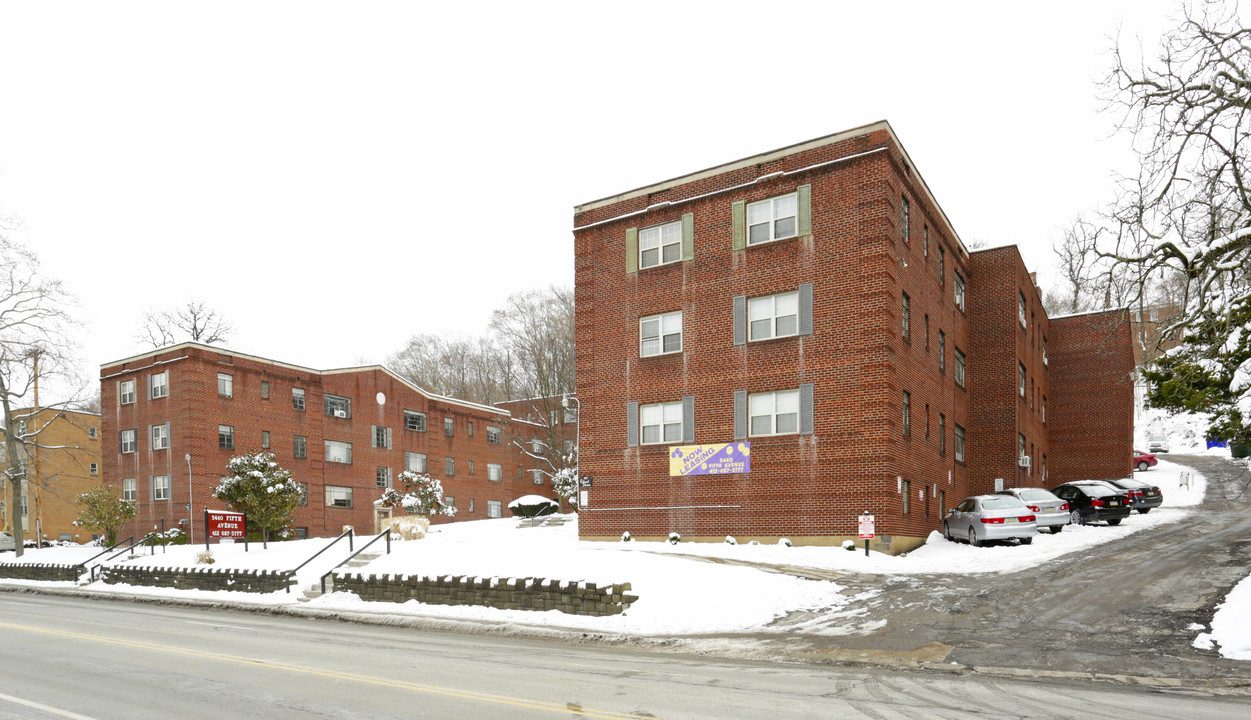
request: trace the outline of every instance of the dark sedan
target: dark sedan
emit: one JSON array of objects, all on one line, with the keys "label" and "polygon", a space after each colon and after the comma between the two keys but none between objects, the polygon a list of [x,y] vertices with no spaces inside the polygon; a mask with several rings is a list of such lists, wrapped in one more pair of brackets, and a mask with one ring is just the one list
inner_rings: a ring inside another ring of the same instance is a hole
[{"label": "dark sedan", "polygon": [[1119,479],[1105,481],[1122,490],[1128,495],[1132,509],[1141,514],[1146,514],[1152,509],[1162,505],[1162,493],[1159,487],[1146,482],[1134,479]]},{"label": "dark sedan", "polygon": [[1130,515],[1131,509],[1128,496],[1105,481],[1078,481],[1062,484],[1051,492],[1069,504],[1072,525],[1084,525],[1093,522],[1105,522],[1109,525],[1115,526]]}]

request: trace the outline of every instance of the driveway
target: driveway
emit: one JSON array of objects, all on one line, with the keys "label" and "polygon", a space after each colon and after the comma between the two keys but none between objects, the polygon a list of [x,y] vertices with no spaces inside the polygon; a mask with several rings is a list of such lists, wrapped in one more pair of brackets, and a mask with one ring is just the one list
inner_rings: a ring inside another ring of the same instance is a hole
[{"label": "driveway", "polygon": [[1192,467],[1208,478],[1207,500],[1184,521],[1154,528],[1026,570],[1007,574],[900,576],[845,575],[836,579],[859,597],[857,614],[842,618],[792,614],[777,624],[797,630],[782,641],[760,634],[762,650],[838,660],[897,658],[966,665],[1194,679],[1251,677],[1249,664],[1220,658],[1216,652],[1195,649],[1190,644],[1199,631],[1189,629],[1192,623],[1208,626],[1216,606],[1234,585],[1251,571],[1251,524],[1245,472],[1218,457],[1169,455],[1171,461]]}]

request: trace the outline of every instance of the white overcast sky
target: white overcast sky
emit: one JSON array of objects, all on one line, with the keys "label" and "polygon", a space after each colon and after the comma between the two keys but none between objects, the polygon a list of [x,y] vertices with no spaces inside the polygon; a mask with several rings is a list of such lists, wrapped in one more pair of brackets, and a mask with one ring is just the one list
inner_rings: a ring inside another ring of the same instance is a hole
[{"label": "white overcast sky", "polygon": [[1096,81],[1107,72],[1112,36],[1153,56],[1161,31],[1175,24],[1179,3],[1144,0],[1033,3],[875,2],[388,3],[384,2],[0,2],[0,214],[22,221],[10,235],[37,250],[46,273],[63,280],[78,300],[83,372],[95,377],[100,364],[143,351],[134,338],[142,312],[199,298],[224,313],[235,325],[233,349],[321,369],[383,360],[415,333],[480,332],[508,295],[548,284],[573,284],[572,207],[578,203],[881,119],[889,120],[965,242],[1018,243],[1031,269],[1048,270],[1052,242],[1071,218],[1109,198],[1114,172],[1134,169],[1124,138],[1112,136],[1115,116],[1103,113]]}]

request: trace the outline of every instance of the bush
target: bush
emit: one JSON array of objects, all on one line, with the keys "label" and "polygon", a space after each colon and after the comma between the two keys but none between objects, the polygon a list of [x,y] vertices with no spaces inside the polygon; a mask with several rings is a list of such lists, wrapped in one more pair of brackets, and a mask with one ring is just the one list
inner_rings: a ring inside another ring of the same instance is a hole
[{"label": "bush", "polygon": [[779,539],[777,544],[780,546],[791,547],[793,543],[787,538],[783,537]]},{"label": "bush", "polygon": [[855,540],[846,540],[842,543],[842,547],[846,550],[854,552],[857,549]]},{"label": "bush", "polygon": [[726,536],[725,540],[725,544],[732,545],[738,545],[737,541],[734,537],[730,536]]},{"label": "bush", "polygon": [[509,503],[508,507],[513,516],[526,518],[543,516],[556,513],[559,509],[559,503],[551,499],[536,495],[526,495]]},{"label": "bush", "polygon": [[429,518],[417,516],[405,516],[390,519],[389,531],[402,540],[415,540],[422,539],[429,530]]},{"label": "bush", "polygon": [[671,532],[668,537],[668,542],[673,545],[677,545],[681,540],[681,535],[676,532]]},{"label": "bush", "polygon": [[207,564],[209,565],[214,564],[215,561],[210,550],[204,550],[197,552],[196,559],[197,564]]},{"label": "bush", "polygon": [[623,531],[621,538],[621,542],[630,542],[633,540],[629,532],[630,531]]}]

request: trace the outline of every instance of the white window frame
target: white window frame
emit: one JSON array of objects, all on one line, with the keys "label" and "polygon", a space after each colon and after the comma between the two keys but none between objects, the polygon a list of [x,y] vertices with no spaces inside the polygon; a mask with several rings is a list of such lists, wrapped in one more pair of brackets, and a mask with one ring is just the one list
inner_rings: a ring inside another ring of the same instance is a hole
[{"label": "white window frame", "polygon": [[[339,441],[325,440],[325,450],[324,461],[342,464],[352,464],[352,444]],[[337,458],[346,458],[344,459],[335,459]]]},{"label": "white window frame", "polygon": [[1018,320],[1022,328],[1028,328],[1028,324],[1026,314],[1026,301],[1023,292],[1019,291],[1018,294]]},{"label": "white window frame", "polygon": [[353,508],[353,488],[344,486],[325,485],[325,503],[327,507]]},{"label": "white window frame", "polygon": [[[790,291],[771,295],[754,297],[747,300],[747,315],[748,341],[758,341],[799,335],[799,291]],[[778,328],[779,320],[794,317],[794,332],[779,332]],[[784,299],[788,302],[793,302],[795,312],[779,315],[778,307],[779,301]],[[756,323],[768,321],[769,335],[756,334]]]},{"label": "white window frame", "polygon": [[122,498],[124,501],[135,502],[137,499],[137,483],[135,478],[127,478],[123,480],[122,489]]},{"label": "white window frame", "polygon": [[99,465],[95,462],[90,462],[89,465],[89,473],[92,475],[99,475]]},{"label": "white window frame", "polygon": [[501,444],[502,440],[502,431],[500,427],[488,425],[486,428],[486,442],[493,444]]},{"label": "white window frame", "polygon": [[157,373],[150,375],[150,399],[156,399],[168,397],[169,393],[168,376],[168,371]]},{"label": "white window frame", "polygon": [[120,444],[120,449],[121,453],[126,454],[137,452],[137,429],[126,429],[121,431]]},{"label": "white window frame", "polygon": [[445,456],[445,460],[444,475],[447,477],[455,477],[455,459],[451,456]]},{"label": "white window frame", "polygon": [[371,435],[371,445],[374,448],[389,449],[392,447],[392,435],[391,428],[380,426],[374,426]]},{"label": "white window frame", "polygon": [[391,488],[393,481],[391,467],[376,467],[376,486],[380,488]]},{"label": "white window frame", "polygon": [[965,281],[958,271],[956,272],[954,286],[954,300],[957,307],[963,312],[966,308],[966,292]]},{"label": "white window frame", "polygon": [[911,340],[910,330],[911,322],[910,318],[911,304],[911,299],[909,293],[901,293],[901,325],[902,337]]},{"label": "white window frame", "polygon": [[421,412],[406,410],[404,412],[404,426],[406,430],[418,432],[425,432],[427,427],[426,420],[426,414]]},{"label": "white window frame", "polygon": [[488,463],[487,467],[488,469],[488,475],[487,477],[488,481],[498,482],[502,482],[502,464],[492,463]]},{"label": "white window frame", "polygon": [[294,435],[293,438],[293,458],[300,459],[307,459],[307,436]]},{"label": "white window frame", "polygon": [[502,518],[502,512],[503,506],[502,501],[496,500],[487,500],[487,518]]},{"label": "white window frame", "polygon": [[[682,401],[664,403],[657,403],[639,406],[639,433],[640,443],[644,445],[658,445],[682,442],[684,422]],[[648,441],[648,428],[654,429],[654,438]],[[671,432],[676,425],[676,436]]]},{"label": "white window frame", "polygon": [[167,423],[162,425],[156,425],[152,426],[150,435],[151,447],[152,451],[169,449],[170,445],[170,425]]},{"label": "white window frame", "polygon": [[[640,229],[638,237],[639,268],[643,269],[675,263],[682,261],[682,244],[683,236],[681,220],[673,222],[665,223]],[[648,264],[646,252],[655,250],[656,260]],[[665,251],[673,248],[676,254],[671,260],[665,260]],[[666,239],[675,237],[677,239]]]},{"label": "white window frame", "polygon": [[428,466],[428,459],[426,453],[405,452],[405,470],[420,473],[426,473]]},{"label": "white window frame", "polygon": [[[639,321],[639,343],[640,357],[648,357],[680,353],[683,349],[683,325],[682,310],[668,313],[659,314],[642,317]],[[677,336],[677,349],[665,350],[666,339]],[[655,344],[654,350],[648,352],[648,342]],[[647,325],[652,323],[656,326],[654,331],[648,330]],[[672,322],[676,319],[676,333],[674,332]]]},{"label": "white window frame", "polygon": [[152,501],[166,500],[170,499],[170,475],[157,475],[152,477],[153,496]]},{"label": "white window frame", "polygon": [[955,423],[953,447],[954,445],[954,457],[957,462],[965,462],[965,448],[967,440],[965,428]]},{"label": "white window frame", "polygon": [[306,411],[306,391],[302,388],[292,388],[292,393],[293,409],[300,411]]},{"label": "white window frame", "polygon": [[[747,204],[745,209],[746,245],[751,246],[791,238],[798,236],[798,193],[790,193]],[[753,241],[751,229],[763,225],[768,225],[769,231],[769,238]],[[787,200],[792,200],[793,214],[785,215],[778,215],[778,203]],[[762,211],[767,207],[768,217],[753,223],[752,219],[753,209]],[[792,221],[790,233],[779,233],[778,224],[788,218]]]},{"label": "white window frame", "polygon": [[218,373],[217,377],[218,397],[233,398],[233,375],[226,373]]},{"label": "white window frame", "polygon": [[88,430],[89,439],[97,439],[98,435],[98,428],[91,425]]},{"label": "white window frame", "polygon": [[219,449],[233,450],[235,445],[234,440],[234,426],[219,425]]},{"label": "white window frame", "polygon": [[135,387],[136,381],[132,379],[118,382],[118,390],[119,404],[123,405],[128,404],[132,404],[136,402],[136,398]]},{"label": "white window frame", "polygon": [[[753,393],[748,396],[748,415],[749,437],[762,437],[798,434],[800,429],[800,394],[798,389],[790,390]],[[794,430],[779,431],[779,418],[786,418],[788,423],[790,415],[794,416]],[[757,431],[756,418],[769,418],[768,431]],[[779,406],[783,406],[784,412],[778,412]],[[788,409],[793,406],[793,411]]]},{"label": "white window frame", "polygon": [[1018,386],[1019,397],[1023,400],[1026,396],[1026,378],[1027,372],[1023,363],[1018,362]]},{"label": "white window frame", "polygon": [[956,384],[961,387],[966,387],[966,356],[959,348],[955,348],[954,359],[955,364],[954,377]]},{"label": "white window frame", "polygon": [[[323,403],[324,410],[324,414],[329,417],[348,419],[352,418],[351,407],[351,399],[346,397],[333,395],[325,395]],[[337,414],[340,412],[344,413],[341,415]]]}]

